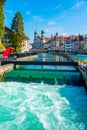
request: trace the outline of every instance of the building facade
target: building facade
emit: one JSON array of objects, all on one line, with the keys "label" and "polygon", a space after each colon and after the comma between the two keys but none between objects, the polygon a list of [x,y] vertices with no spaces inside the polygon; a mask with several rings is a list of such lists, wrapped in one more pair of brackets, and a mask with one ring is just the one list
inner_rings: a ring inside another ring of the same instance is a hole
[{"label": "building facade", "polygon": [[51,38],[47,37],[45,37],[45,34],[43,30],[41,32],[41,36],[39,36],[35,30],[34,35],[34,49],[39,50],[48,49],[50,46],[50,42]]},{"label": "building facade", "polygon": [[64,51],[65,50],[65,46],[66,40],[69,38],[67,36],[59,35],[58,34],[57,32],[55,36],[51,36],[51,50],[58,51]]},{"label": "building facade", "polygon": [[39,36],[35,31],[34,36],[34,48],[37,49],[42,50],[40,49],[45,49],[55,51],[59,51],[74,52],[79,52],[77,53],[81,52],[80,53],[87,50],[87,35],[84,36],[79,34],[78,36],[74,35],[66,36],[60,35],[59,36],[57,32],[54,36],[52,34],[51,37],[45,37],[44,32],[45,31],[41,31],[41,36]]},{"label": "building facade", "polygon": [[11,41],[11,29],[9,29],[9,28],[5,26],[5,31],[4,36],[1,41],[5,46],[6,47],[10,46],[12,44]]},{"label": "building facade", "polygon": [[25,53],[25,52],[29,52],[32,48],[32,46],[29,42],[29,37],[25,36],[21,44],[20,52]]},{"label": "building facade", "polygon": [[82,47],[84,40],[83,35],[77,35],[79,36],[73,35],[71,35],[71,37],[70,35],[66,41],[65,47],[65,51],[74,52],[79,52],[77,53],[82,52]]},{"label": "building facade", "polygon": [[53,36],[52,34],[51,37],[47,37],[43,34],[45,34],[43,30],[41,32],[41,36],[39,36],[35,30],[34,35],[34,49],[41,49],[39,50],[44,49],[56,51],[64,51],[65,44],[68,37],[66,36],[61,36],[63,35],[59,36],[57,32],[56,35]]}]

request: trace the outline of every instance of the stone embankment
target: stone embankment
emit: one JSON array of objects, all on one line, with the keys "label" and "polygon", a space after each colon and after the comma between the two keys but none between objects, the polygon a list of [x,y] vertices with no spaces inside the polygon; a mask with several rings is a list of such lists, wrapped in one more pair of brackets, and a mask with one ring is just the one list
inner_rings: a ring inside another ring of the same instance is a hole
[{"label": "stone embankment", "polygon": [[[2,80],[4,73],[8,71],[13,69],[14,67],[14,65],[12,64],[8,64],[4,65],[1,65],[0,68],[0,81],[2,81]],[[37,55],[32,55],[30,56],[24,56],[26,57],[17,58],[17,61],[31,61],[32,59],[37,58]]]},{"label": "stone embankment", "polygon": [[19,58],[17,58],[17,61],[30,61],[34,59],[35,57],[36,59],[38,55],[30,55],[32,56],[27,56]]},{"label": "stone embankment", "polygon": [[13,69],[13,65],[11,64],[5,64],[7,65],[0,66],[0,81],[1,83],[4,73],[6,72]]}]

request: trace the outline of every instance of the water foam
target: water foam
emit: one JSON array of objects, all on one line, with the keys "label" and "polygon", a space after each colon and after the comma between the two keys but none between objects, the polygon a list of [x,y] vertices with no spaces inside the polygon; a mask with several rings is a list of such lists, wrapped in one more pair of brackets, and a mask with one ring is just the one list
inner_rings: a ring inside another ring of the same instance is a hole
[{"label": "water foam", "polygon": [[4,111],[0,111],[0,129],[3,130],[28,130],[26,129],[33,130],[81,130],[86,130],[87,126],[86,127],[87,121],[86,115],[84,118],[84,114],[85,116],[87,112],[86,106],[87,108],[87,96],[85,90],[81,87],[77,87],[62,85],[50,85],[42,83],[40,84],[36,83],[32,83],[28,84],[15,82],[8,82],[4,83],[0,83],[0,108]]}]

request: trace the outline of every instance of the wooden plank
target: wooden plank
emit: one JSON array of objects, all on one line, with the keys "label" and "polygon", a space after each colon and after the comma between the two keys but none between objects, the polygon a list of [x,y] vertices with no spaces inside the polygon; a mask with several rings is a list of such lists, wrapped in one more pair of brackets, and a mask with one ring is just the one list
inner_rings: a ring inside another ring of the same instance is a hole
[{"label": "wooden plank", "polygon": [[76,62],[58,62],[44,61],[45,62],[39,61],[7,61],[7,63],[10,63],[16,65],[44,65],[55,66],[53,65],[57,66],[55,65],[60,66],[78,66],[78,63]]}]

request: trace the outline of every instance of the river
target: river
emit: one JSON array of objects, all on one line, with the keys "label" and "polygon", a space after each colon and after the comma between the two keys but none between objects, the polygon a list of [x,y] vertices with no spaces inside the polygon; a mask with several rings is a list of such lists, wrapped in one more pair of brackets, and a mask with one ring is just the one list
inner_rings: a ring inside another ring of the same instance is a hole
[{"label": "river", "polygon": [[[47,82],[43,82],[43,80],[40,80],[40,82],[30,81],[32,82],[24,82],[15,80],[13,81],[9,80],[0,83],[0,130],[87,130],[87,91],[84,89],[83,84],[79,85],[67,84],[63,82],[60,84],[57,82],[51,84]],[[57,57],[57,61],[59,59],[58,56],[53,56],[49,54],[40,54],[38,57],[38,60],[42,59],[43,60],[42,56],[43,58],[44,56],[44,60],[48,60],[48,59],[52,61]],[[80,74],[77,72],[70,76],[70,72],[69,71],[68,77],[72,78],[73,76],[77,80],[81,80]],[[14,76],[14,78],[16,74],[13,70],[12,72]],[[67,58],[59,58],[63,60]],[[25,68],[29,68],[27,65]],[[70,69],[72,68],[73,70],[72,66]],[[33,59],[36,60],[37,60],[37,59]]]}]

